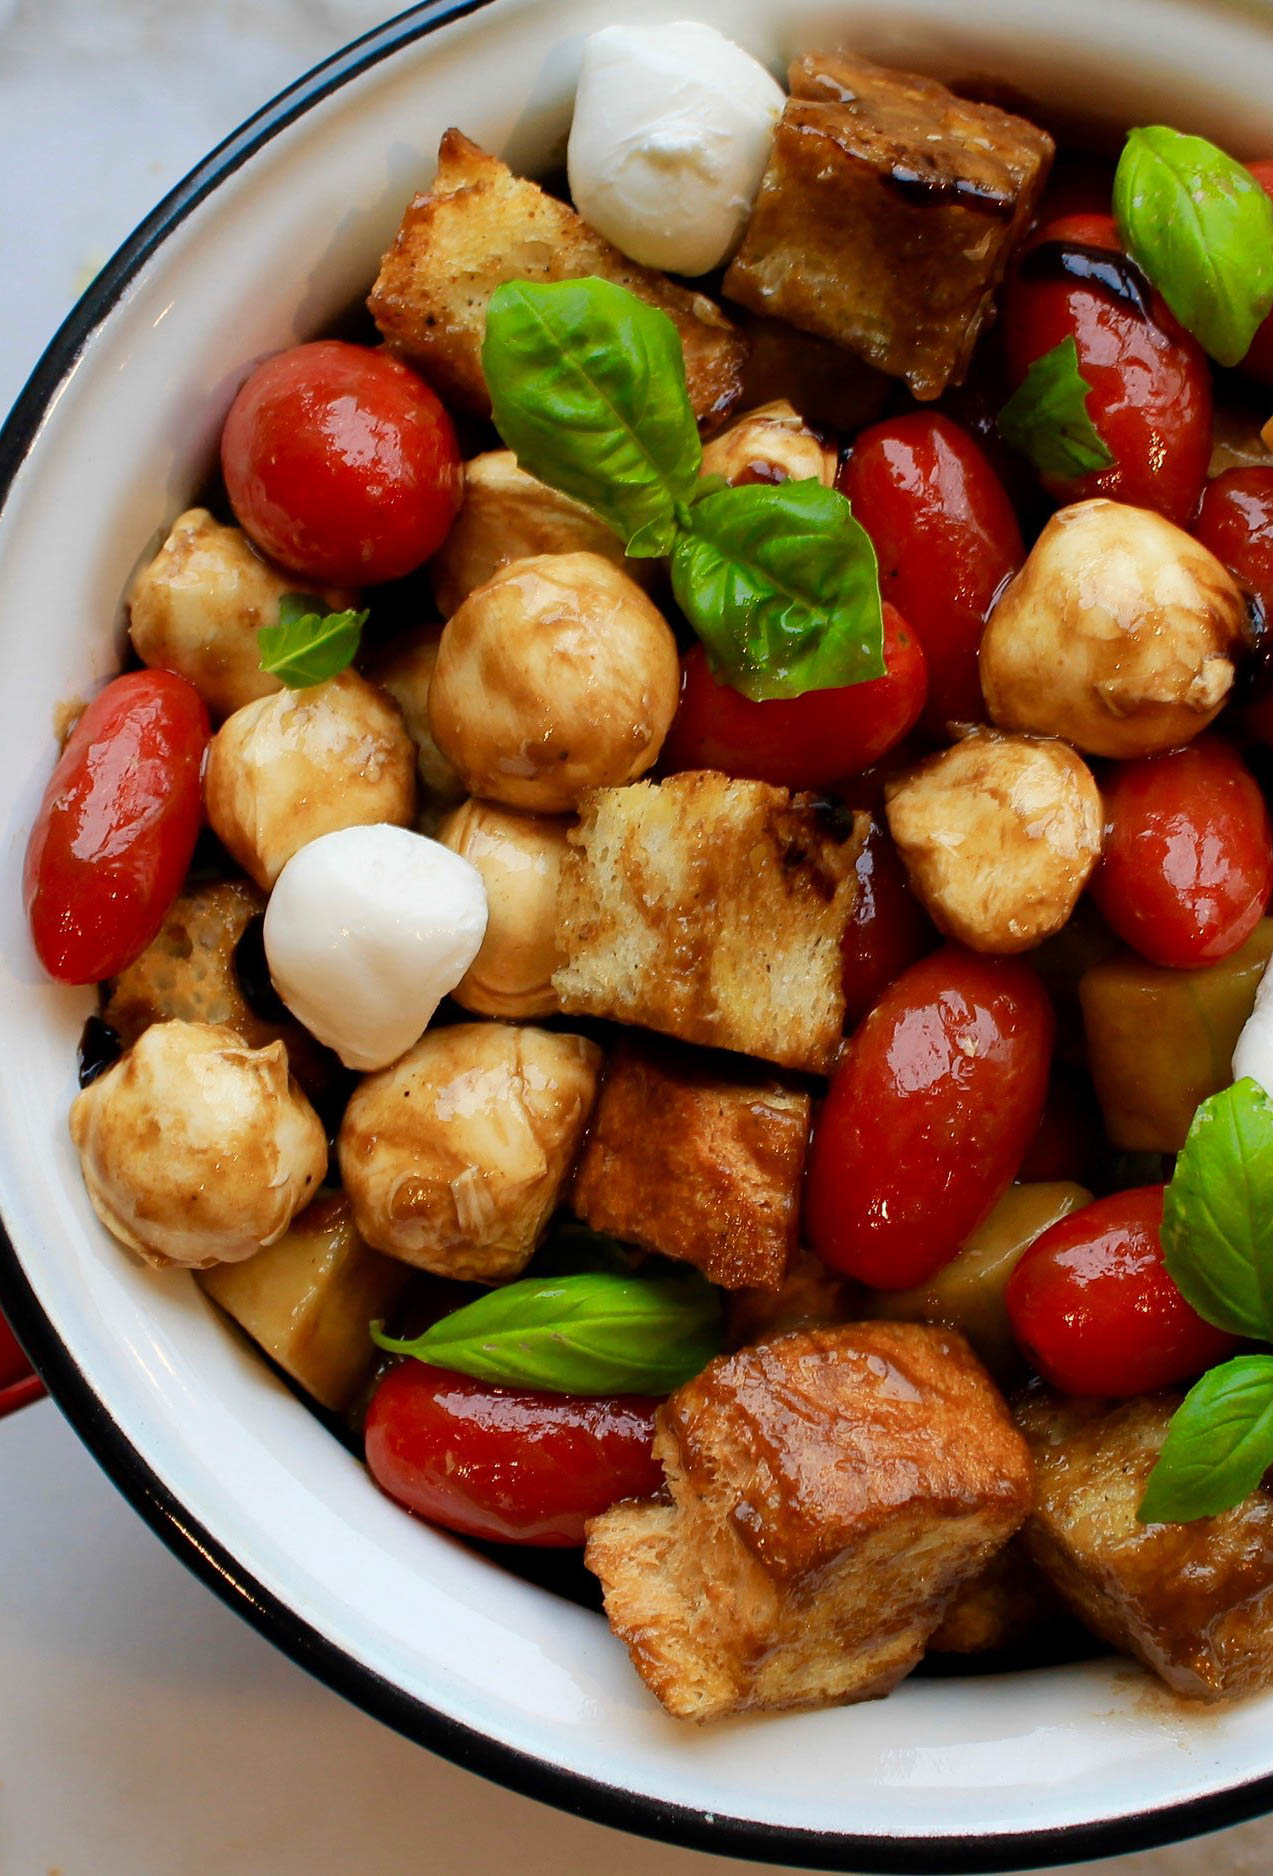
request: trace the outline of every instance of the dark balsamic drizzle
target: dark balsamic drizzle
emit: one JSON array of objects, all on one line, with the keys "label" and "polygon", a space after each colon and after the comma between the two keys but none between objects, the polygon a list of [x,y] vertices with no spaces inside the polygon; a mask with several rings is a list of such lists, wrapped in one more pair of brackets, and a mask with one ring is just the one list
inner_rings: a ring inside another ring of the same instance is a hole
[{"label": "dark balsamic drizzle", "polygon": [[1145,276],[1130,258],[1113,250],[1062,241],[1045,241],[1027,250],[1020,263],[1021,277],[1026,280],[1074,279],[1104,292],[1114,299],[1133,308],[1144,319],[1152,319],[1151,288]]},{"label": "dark balsamic drizzle", "polygon": [[942,206],[954,204],[999,219],[1009,220],[1015,211],[1015,201],[1001,190],[983,186],[970,177],[917,168],[912,163],[894,162],[890,171],[881,176],[884,185],[910,203],[923,206]]},{"label": "dark balsamic drizzle", "polygon": [[82,1030],[78,1048],[78,1080],[80,1088],[86,1088],[117,1061],[122,1053],[122,1041],[117,1031],[100,1017],[95,1015],[87,1019]]},{"label": "dark balsamic drizzle", "polygon": [[288,1013],[272,984],[263,941],[264,914],[258,912],[247,924],[235,948],[234,965],[242,993],[253,1013],[262,1021],[276,1024],[288,1021]]}]

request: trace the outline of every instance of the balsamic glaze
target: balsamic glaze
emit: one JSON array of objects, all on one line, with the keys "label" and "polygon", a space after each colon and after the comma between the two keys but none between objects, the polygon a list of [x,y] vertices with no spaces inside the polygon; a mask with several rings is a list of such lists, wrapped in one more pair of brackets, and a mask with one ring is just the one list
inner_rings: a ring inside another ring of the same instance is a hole
[{"label": "balsamic glaze", "polygon": [[122,1052],[122,1044],[118,1032],[100,1017],[95,1015],[89,1017],[84,1024],[78,1047],[78,1080],[80,1088],[86,1088],[117,1061]]},{"label": "balsamic glaze", "polygon": [[242,993],[253,1013],[264,1022],[280,1023],[288,1020],[288,1013],[272,984],[265,953],[263,937],[264,914],[258,912],[247,924],[235,948],[234,965]]},{"label": "balsamic glaze", "polygon": [[1027,250],[1020,263],[1021,277],[1027,280],[1074,279],[1105,292],[1112,298],[1133,308],[1142,318],[1151,319],[1151,289],[1145,276],[1130,258],[1114,250],[1061,241],[1045,241]]},{"label": "balsamic glaze", "polygon": [[983,186],[970,177],[918,169],[909,164],[895,162],[890,171],[881,178],[885,185],[908,202],[923,206],[940,206],[954,204],[1003,220],[1010,219],[1015,211],[1015,201],[1001,190]]}]

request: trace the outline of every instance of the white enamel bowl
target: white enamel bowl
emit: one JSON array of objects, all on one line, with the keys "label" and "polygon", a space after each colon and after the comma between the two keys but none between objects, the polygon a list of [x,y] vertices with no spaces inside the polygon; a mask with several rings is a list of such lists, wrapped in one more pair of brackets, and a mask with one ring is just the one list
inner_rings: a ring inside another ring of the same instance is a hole
[{"label": "white enamel bowl", "polygon": [[693,14],[718,23],[781,70],[792,51],[837,40],[945,75],[993,74],[1058,107],[1126,122],[1165,120],[1221,138],[1240,155],[1273,148],[1273,13],[1267,6],[1163,0],[827,0],[436,0],[369,36],[278,100],[180,186],[106,269],[52,346],[2,436],[0,558],[5,680],[0,689],[0,1045],[0,1195],[13,1249],[0,1252],[0,1298],[67,1414],[109,1472],[177,1552],[265,1632],[344,1693],[424,1743],[522,1790],[612,1823],[712,1849],[812,1866],[948,1872],[1044,1864],[1160,1841],[1244,1817],[1273,1804],[1273,1697],[1209,1714],[1174,1704],[1127,1664],[1110,1660],[993,1678],[909,1682],[883,1704],[688,1730],[661,1715],[599,1617],[536,1589],[393,1509],[354,1461],[220,1325],[187,1278],[148,1274],[104,1236],[88,1206],[66,1130],[78,1031],[91,999],[42,982],[22,925],[19,878],[26,831],[54,756],[53,709],[114,671],[122,642],[121,597],[132,569],[202,481],[230,395],[255,359],[322,330],[365,288],[409,194],[428,179],[440,132],[452,123],[531,170],[561,157],[581,36],[608,20]]}]

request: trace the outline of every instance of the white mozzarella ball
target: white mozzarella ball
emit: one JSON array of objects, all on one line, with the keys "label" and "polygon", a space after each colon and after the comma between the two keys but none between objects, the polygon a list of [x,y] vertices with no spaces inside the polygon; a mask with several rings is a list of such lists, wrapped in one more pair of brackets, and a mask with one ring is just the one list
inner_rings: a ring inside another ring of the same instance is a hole
[{"label": "white mozzarella ball", "polygon": [[442,997],[456,986],[478,953],[487,925],[487,898],[481,875],[469,861],[433,840],[394,824],[353,827],[324,835],[299,850],[285,866],[270,897],[264,925],[265,950],[274,987],[295,1017],[350,1068],[368,1072],[393,1062],[421,1036]]},{"label": "white mozzarella ball", "polygon": [[595,33],[586,41],[568,149],[568,173],[572,198],[582,218],[640,264],[691,276],[707,273],[729,258],[741,237],[770,155],[774,127],[786,103],[783,89],[752,56],[705,23],[682,21],[647,27],[612,26]]},{"label": "white mozzarella ball", "polygon": [[1265,970],[1257,991],[1253,1012],[1244,1025],[1237,1041],[1232,1062],[1234,1081],[1249,1077],[1259,1084],[1273,1098],[1273,964]]}]

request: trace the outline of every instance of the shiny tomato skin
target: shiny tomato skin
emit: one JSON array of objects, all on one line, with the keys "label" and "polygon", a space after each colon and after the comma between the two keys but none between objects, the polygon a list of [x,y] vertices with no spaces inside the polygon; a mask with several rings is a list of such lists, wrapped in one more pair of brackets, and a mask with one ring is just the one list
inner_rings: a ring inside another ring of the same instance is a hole
[{"label": "shiny tomato skin", "polygon": [[874,814],[856,865],[856,891],[852,911],[842,939],[846,1027],[857,1027],[892,981],[938,943],[936,931],[910,887],[907,875],[881,815]]},{"label": "shiny tomato skin", "polygon": [[[1266,385],[1273,385],[1273,313],[1269,313],[1257,331],[1251,345],[1241,363],[1241,369]],[[1246,165],[1268,195],[1273,196],[1273,160],[1257,160]]]},{"label": "shiny tomato skin", "polygon": [[794,698],[752,701],[712,674],[702,645],[693,645],[683,659],[680,703],[660,758],[666,772],[706,768],[797,789],[821,787],[874,764],[914,726],[923,707],[927,684],[924,654],[897,609],[887,604],[883,607],[885,674],[861,684],[807,692]]},{"label": "shiny tomato skin", "polygon": [[1241,946],[1261,919],[1273,888],[1273,834],[1264,800],[1253,776],[1231,746],[1217,737],[1205,737],[1178,751],[1117,764],[1106,779],[1103,793],[1106,821],[1103,854],[1090,886],[1095,905],[1118,936],[1153,963],[1170,968],[1190,969],[1218,962]]},{"label": "shiny tomato skin", "polygon": [[1267,618],[1273,623],[1273,466],[1227,469],[1208,482],[1194,529],[1195,536],[1253,593],[1263,607]]},{"label": "shiny tomato skin", "polygon": [[387,353],[333,339],[300,345],[266,360],[247,379],[234,399],[221,438],[222,467],[230,502],[243,529],[264,553],[303,579],[354,587],[400,578],[417,568],[440,547],[459,508],[463,483],[459,450],[451,420],[432,389],[410,368]]},{"label": "shiny tomato skin", "polygon": [[202,768],[209,735],[208,713],[195,687],[173,673],[146,669],[116,678],[89,704],[73,730],[48,785],[27,845],[24,869],[24,895],[34,946],[43,966],[56,980],[76,984],[96,983],[125,968],[150,944],[183,883],[202,822]]},{"label": "shiny tomato skin", "polygon": [[1112,466],[1072,478],[1043,477],[1049,492],[1066,503],[1100,496],[1155,510],[1179,525],[1188,525],[1201,498],[1211,451],[1212,394],[1209,367],[1201,347],[1176,323],[1157,294],[1151,294],[1149,318],[1104,290],[1076,278],[1030,276],[1030,254],[1042,243],[1055,241],[1121,251],[1112,216],[1086,214],[1066,217],[1037,229],[1010,275],[1004,296],[1002,326],[1010,382],[1019,386],[1031,364],[1065,340],[1074,338],[1081,375],[1091,388],[1085,404],[1098,433],[1116,459]]},{"label": "shiny tomato skin", "polygon": [[1227,1356],[1236,1339],[1206,1322],[1191,1308],[1166,1271],[1160,1240],[1164,1187],[1157,1185],[1121,1191],[1081,1208],[1049,1228],[1028,1248],[1007,1282],[1005,1297],[1013,1332],[1030,1362],[1050,1384],[1068,1394],[1123,1398],[1181,1383]]},{"label": "shiny tomato skin", "polygon": [[1035,975],[1017,960],[989,959],[946,945],[897,977],[858,1029],[834,1074],[812,1137],[805,1196],[806,1239],[826,1264],[875,1288],[904,1288],[924,1281],[946,1264],[1010,1183],[1038,1127],[1046,1093],[1054,1023],[1050,1004]]},{"label": "shiny tomato skin", "polygon": [[587,1521],[624,1497],[650,1497],[662,1487],[663,1471],[652,1452],[654,1400],[633,1396],[586,1398],[502,1387],[408,1359],[385,1374],[372,1397],[365,1423],[366,1463],[383,1491],[418,1515],[457,1533],[497,1542],[552,1547],[581,1546]]},{"label": "shiny tomato skin", "polygon": [[1025,557],[1016,513],[986,454],[967,431],[940,412],[915,412],[886,420],[861,432],[839,474],[838,485],[876,547],[882,591],[910,625],[923,650],[928,669],[928,698],[921,722],[931,735],[943,737],[949,722],[980,721],[985,716],[977,660],[984,625],[997,594]]}]

